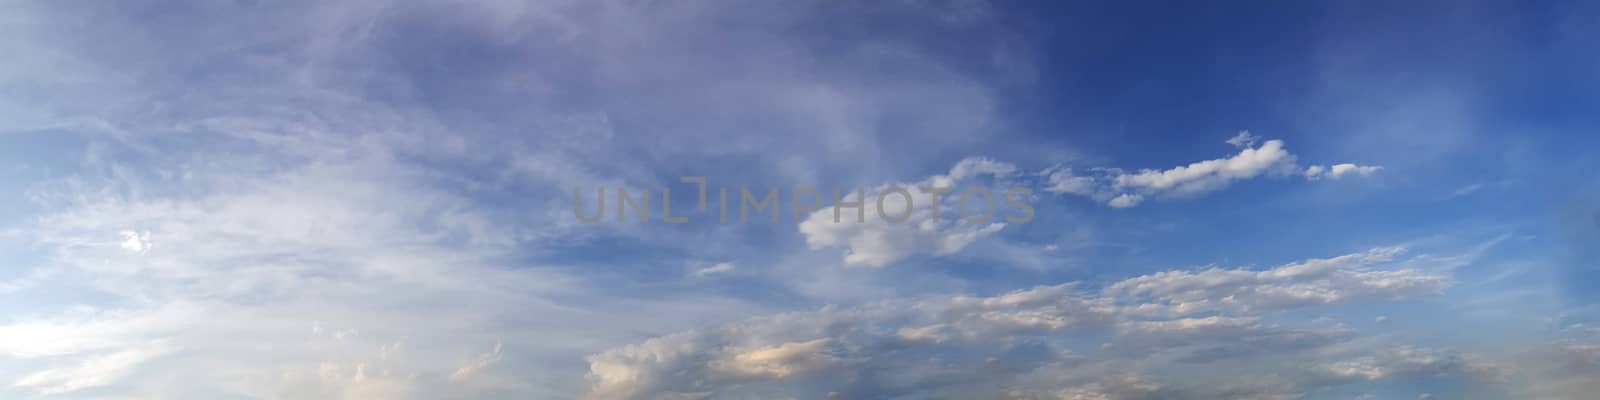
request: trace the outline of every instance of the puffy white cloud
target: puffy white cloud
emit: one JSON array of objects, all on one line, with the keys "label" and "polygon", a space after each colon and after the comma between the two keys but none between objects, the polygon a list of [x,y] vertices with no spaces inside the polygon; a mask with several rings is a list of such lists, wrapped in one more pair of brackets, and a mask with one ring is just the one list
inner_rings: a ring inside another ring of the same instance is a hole
[{"label": "puffy white cloud", "polygon": [[1335,165],[1331,168],[1315,165],[1300,169],[1297,158],[1287,150],[1282,140],[1262,140],[1247,132],[1242,132],[1226,142],[1241,149],[1238,153],[1229,157],[1196,162],[1167,169],[1144,169],[1133,172],[1116,169],[1093,169],[1089,175],[1075,175],[1072,168],[1061,166],[1048,168],[1041,172],[1045,179],[1044,190],[1051,193],[1071,194],[1090,198],[1116,208],[1127,208],[1137,206],[1147,197],[1167,198],[1195,196],[1225,188],[1235,182],[1265,176],[1292,176],[1298,173],[1307,179],[1315,180],[1327,177],[1336,179],[1346,175],[1369,175],[1382,168],[1375,166],[1361,166],[1345,163]]},{"label": "puffy white cloud", "polygon": [[[1006,187],[984,185],[990,197],[974,194],[969,197],[968,211],[961,210],[962,190],[980,185],[979,177],[1001,180],[1011,176],[1017,169],[1012,165],[983,158],[968,158],[959,162],[945,174],[933,176],[914,183],[892,183],[845,194],[841,188],[841,202],[859,202],[862,209],[825,207],[809,214],[798,226],[808,246],[813,249],[844,247],[844,264],[854,266],[881,267],[917,255],[942,256],[957,253],[974,242],[1005,228]],[[975,217],[982,214],[987,205],[994,207],[987,221],[972,222],[962,219],[963,212]],[[925,188],[937,188],[950,191],[939,195]],[[907,202],[902,198],[909,194],[911,209],[905,209]],[[905,191],[897,195],[886,191],[896,188]],[[989,201],[986,205],[980,205],[979,201]]]},{"label": "puffy white cloud", "polygon": [[1295,163],[1295,157],[1286,150],[1281,140],[1268,140],[1259,147],[1246,147],[1233,157],[1197,162],[1164,170],[1146,170],[1118,175],[1113,180],[1114,189],[1166,194],[1187,195],[1208,192],[1225,187],[1234,181],[1253,178],[1264,174],[1284,171]]}]

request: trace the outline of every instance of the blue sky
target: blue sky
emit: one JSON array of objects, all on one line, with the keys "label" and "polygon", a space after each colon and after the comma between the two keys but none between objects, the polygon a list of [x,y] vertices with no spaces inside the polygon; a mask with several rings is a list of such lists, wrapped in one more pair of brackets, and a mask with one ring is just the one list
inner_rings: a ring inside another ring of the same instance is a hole
[{"label": "blue sky", "polygon": [[[1576,399],[1600,389],[1600,183],[1595,114],[1600,55],[1589,50],[1600,10],[1580,2],[1228,3],[1222,4],[947,1],[817,2],[487,1],[348,1],[79,2],[8,1],[0,33],[0,190],[0,290],[0,397],[79,399],[1110,399]],[[961,222],[955,199],[912,190],[911,222],[895,225],[873,214],[883,188],[1026,189],[1032,220],[998,198],[997,219]],[[671,193],[672,211],[689,222],[582,223],[574,213],[574,191],[587,208],[600,188]],[[716,189],[730,188],[734,216],[739,188],[779,189],[780,222],[718,223]],[[832,189],[868,192],[867,222],[832,222]],[[795,188],[817,188],[825,208],[792,214]],[[713,209],[696,211],[697,189],[685,176],[705,177]]]}]

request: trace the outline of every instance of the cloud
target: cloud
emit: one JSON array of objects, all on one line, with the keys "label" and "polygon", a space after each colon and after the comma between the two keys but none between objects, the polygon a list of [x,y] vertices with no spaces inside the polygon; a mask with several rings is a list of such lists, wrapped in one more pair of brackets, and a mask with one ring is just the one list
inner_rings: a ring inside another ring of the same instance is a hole
[{"label": "cloud", "polygon": [[1137,190],[1153,193],[1194,194],[1209,192],[1225,187],[1233,181],[1254,178],[1270,171],[1281,171],[1285,166],[1294,164],[1294,157],[1285,150],[1281,140],[1269,140],[1257,148],[1246,147],[1233,157],[1198,162],[1165,170],[1143,170],[1116,176],[1113,181],[1115,188]]},{"label": "cloud", "polygon": [[1242,131],[1237,134],[1226,141],[1229,144],[1241,148],[1247,148],[1254,147],[1255,144],[1259,142],[1261,138],[1246,131]]},{"label": "cloud", "polygon": [[1319,367],[1314,371],[1323,379],[1337,382],[1356,381],[1373,381],[1406,378],[1462,377],[1491,382],[1503,381],[1508,372],[1503,366],[1478,360],[1446,350],[1402,347],[1365,356],[1356,359],[1332,362]]},{"label": "cloud", "polygon": [[1089,175],[1077,175],[1071,168],[1060,166],[1048,168],[1040,173],[1045,177],[1044,191],[1086,197],[1102,202],[1114,208],[1129,208],[1139,205],[1146,197],[1161,198],[1179,198],[1196,196],[1223,189],[1235,182],[1266,176],[1285,177],[1298,173],[1307,179],[1316,180],[1325,177],[1337,179],[1346,175],[1371,175],[1382,167],[1350,164],[1337,164],[1330,168],[1316,165],[1300,169],[1296,156],[1287,151],[1283,140],[1267,140],[1263,142],[1257,136],[1242,132],[1226,142],[1240,148],[1239,153],[1229,157],[1196,162],[1163,170],[1146,169],[1130,172],[1118,169],[1092,168]]},{"label": "cloud", "polygon": [[502,344],[496,343],[492,351],[486,353],[479,356],[458,368],[448,376],[448,380],[454,382],[463,382],[471,379],[481,371],[502,358]]},{"label": "cloud", "polygon": [[1134,194],[1120,194],[1108,201],[1106,204],[1114,208],[1128,208],[1136,206],[1143,201],[1143,196]]},{"label": "cloud", "polygon": [[1320,165],[1313,165],[1306,168],[1303,174],[1307,179],[1316,180],[1324,178],[1335,179],[1339,179],[1346,175],[1352,175],[1367,176],[1377,172],[1383,168],[1379,166],[1360,166],[1355,164],[1343,163],[1327,167]]},{"label": "cloud", "polygon": [[[1409,379],[1440,375],[1492,377],[1500,373],[1496,367],[1442,350],[1417,349],[1379,355],[1384,346],[1357,345],[1349,340],[1357,334],[1339,324],[1284,324],[1268,322],[1262,311],[1343,303],[1386,302],[1436,294],[1451,281],[1412,270],[1377,270],[1373,266],[1391,260],[1401,249],[1381,248],[1362,253],[1300,262],[1260,271],[1210,269],[1202,272],[1169,271],[1125,279],[1095,295],[1072,283],[1037,287],[989,296],[962,295],[891,301],[768,316],[658,337],[589,356],[590,399],[619,399],[823,396],[822,387],[844,398],[940,397],[1007,398],[1138,398],[1160,394],[1159,398],[1292,398],[1297,391],[1381,379]],[[1273,374],[1294,371],[1278,383],[1159,383],[1138,378],[1145,371],[1117,371],[1149,359],[1169,374],[1175,369],[1206,377],[1221,365]],[[1091,346],[1093,338],[1108,338],[1107,347]]]},{"label": "cloud", "polygon": [[736,268],[735,264],[728,262],[715,263],[716,264],[695,270],[694,275],[700,277],[731,272]]},{"label": "cloud", "polygon": [[830,339],[825,338],[802,342],[792,342],[735,352],[729,359],[714,361],[710,366],[716,373],[723,374],[739,379],[787,379],[799,377],[847,365],[847,361],[829,354],[826,352]]},{"label": "cloud", "polygon": [[[988,204],[995,207],[987,221],[970,222],[963,219],[964,212],[978,217],[981,207],[976,204],[981,195],[972,195],[973,204],[967,204],[973,211],[962,211],[961,191],[982,183],[977,178],[984,177],[1002,181],[1016,172],[1016,167],[1010,164],[982,158],[968,158],[957,163],[946,174],[932,176],[914,183],[892,183],[845,194],[841,190],[840,201],[861,203],[859,209],[825,207],[809,214],[798,226],[810,249],[845,247],[844,264],[852,266],[881,267],[917,255],[943,256],[956,253],[978,240],[998,232],[1006,227],[1001,211],[1006,203],[1008,186],[990,185],[984,187],[989,192]],[[940,195],[923,189],[937,188],[950,191]],[[901,190],[901,194],[892,194],[888,190]],[[910,209],[905,208],[907,203],[904,197],[909,198]]]},{"label": "cloud", "polygon": [[1046,185],[1043,189],[1048,192],[1074,194],[1082,196],[1094,196],[1097,191],[1095,178],[1087,176],[1076,176],[1071,168],[1057,166],[1048,168],[1042,172],[1046,177]]},{"label": "cloud", "polygon": [[[121,393],[151,397],[208,398],[219,392],[258,397],[329,398],[427,398],[492,397],[507,393],[579,392],[572,361],[626,339],[634,328],[691,325],[678,314],[718,315],[747,306],[723,299],[657,297],[646,303],[592,291],[589,283],[536,264],[505,265],[521,235],[509,220],[497,221],[494,213],[426,182],[416,169],[380,157],[284,168],[256,177],[218,171],[190,172],[191,183],[219,189],[177,197],[127,198],[68,192],[61,197],[87,199],[31,221],[32,244],[47,252],[41,267],[71,282],[66,288],[116,300],[84,311],[41,302],[34,313],[0,325],[0,361],[19,370],[18,392],[78,394],[91,387],[114,386]],[[163,239],[163,250],[132,254],[116,236],[121,226],[138,226]],[[529,352],[515,363],[516,374],[537,376],[533,379],[504,379],[499,348],[484,354],[483,343],[494,344],[503,337],[507,347]],[[170,374],[199,383],[169,388]],[[16,294],[30,297],[59,286],[40,286]],[[557,297],[587,306],[581,310],[554,301]],[[404,352],[392,345],[404,339]],[[521,318],[535,312],[537,321]]]},{"label": "cloud", "polygon": [[34,389],[43,394],[58,394],[110,384],[133,371],[141,364],[171,351],[158,344],[141,347],[130,347],[105,354],[91,357],[76,365],[49,369],[32,373],[21,378],[13,384],[17,387]]},{"label": "cloud", "polygon": [[151,247],[148,231],[142,233],[131,231],[122,231],[120,234],[124,240],[120,246],[132,253],[139,254],[143,254],[149,251]]},{"label": "cloud", "polygon": [[1162,389],[1161,385],[1146,380],[1136,376],[1123,376],[1119,377],[1110,377],[1099,381],[1061,390],[1055,396],[1061,400],[1125,400],[1154,398]]},{"label": "cloud", "polygon": [[1137,305],[1137,312],[1164,315],[1183,315],[1219,311],[1247,312],[1331,304],[1395,301],[1438,294],[1452,283],[1450,277],[1414,269],[1380,270],[1371,267],[1389,261],[1405,250],[1397,246],[1326,259],[1314,259],[1260,271],[1214,268],[1196,271],[1169,271],[1127,279],[1111,285],[1106,291]]},{"label": "cloud", "polygon": [[[730,229],[706,236],[632,226],[575,226],[566,210],[570,185],[655,185],[661,171],[721,171],[735,178],[811,182],[870,171],[901,171],[993,141],[1005,101],[996,97],[1029,71],[1027,40],[1010,35],[1009,18],[981,2],[882,2],[841,8],[801,2],[715,6],[626,2],[455,3],[427,0],[402,4],[371,1],[145,5],[47,2],[16,4],[0,27],[0,49],[17,60],[0,67],[0,131],[11,148],[57,157],[41,182],[18,183],[29,207],[10,208],[0,232],[26,249],[3,254],[9,266],[32,271],[1,286],[0,360],[12,393],[21,397],[398,399],[568,397],[589,389],[595,397],[876,398],[903,392],[941,398],[998,398],[1015,393],[1244,399],[1304,389],[1233,384],[1206,369],[1253,377],[1321,360],[1306,354],[1353,334],[1333,327],[1277,319],[1260,311],[1416,298],[1448,284],[1436,275],[1373,264],[1289,278],[1262,277],[1257,270],[1190,271],[1186,285],[1200,289],[1106,294],[1096,282],[1019,289],[1010,276],[981,281],[949,279],[942,294],[929,296],[886,271],[839,271],[865,293],[913,298],[784,314],[772,312],[835,300],[828,298],[742,300],[744,293],[683,291],[683,259],[733,259],[678,250],[738,237],[727,248],[763,244],[767,231]],[[1289,156],[1283,147],[1243,133],[1229,141],[1239,152],[1180,167],[1136,171],[1066,167],[1050,170],[1047,188],[1119,207],[1211,192],[1242,181],[1277,175]],[[942,224],[801,227],[806,244],[856,267],[957,254],[1011,226],[961,223],[948,214]],[[982,184],[1021,177],[1010,163],[972,158],[918,184]],[[1338,163],[1317,177],[1362,176],[1377,168]],[[1233,288],[1195,282],[1249,275]],[[759,264],[812,262],[777,253]],[[30,145],[57,140],[74,143],[64,150]],[[894,285],[866,284],[862,276],[881,276]],[[755,282],[765,272],[741,268]],[[1185,307],[1214,311],[1177,315]]]},{"label": "cloud", "polygon": [[[688,248],[717,240],[684,242],[681,232],[627,226],[579,226],[567,213],[571,185],[652,186],[659,168],[726,172],[728,179],[792,179],[814,171],[876,168],[914,132],[920,151],[982,142],[971,134],[995,119],[994,79],[1013,80],[1016,69],[967,63],[974,56],[1026,65],[1026,50],[995,34],[1009,30],[981,4],[884,3],[846,9],[796,3],[726,7],[641,5],[629,2],[478,3],[353,1],[344,3],[178,4],[158,10],[119,4],[20,4],[0,27],[0,50],[26,61],[1,67],[0,134],[23,145],[63,138],[72,145],[46,150],[65,165],[40,181],[20,185],[37,214],[6,221],[2,233],[25,232],[25,262],[38,265],[38,281],[6,281],[4,295],[27,300],[25,312],[8,308],[0,336],[0,364],[28,380],[18,395],[52,391],[88,396],[87,385],[60,378],[75,371],[102,372],[92,385],[116,387],[106,396],[141,398],[507,398],[582,391],[583,356],[633,340],[639,331],[676,330],[781,306],[743,301],[733,294],[688,292],[577,247],[597,242]],[[949,254],[998,231],[999,226],[922,225],[908,246],[876,229],[834,231],[834,247],[859,249],[852,262],[880,265],[908,254]],[[807,28],[820,21],[864,26],[893,21],[923,33],[972,35],[958,55],[910,37],[890,38],[866,33],[844,37]],[[1004,163],[977,161],[953,167],[944,178],[962,182],[1003,173]],[[776,148],[789,155],[781,171],[725,167],[729,161],[769,158]],[[148,357],[128,352],[157,341],[183,351]],[[704,21],[762,20],[731,34]],[[103,310],[82,316],[71,310],[80,300]],[[108,373],[136,359],[138,374]],[[501,340],[510,352],[485,352],[484,344]],[[143,16],[154,10],[171,24],[151,24]],[[404,339],[404,352],[386,347]],[[462,50],[441,59],[439,49]]]},{"label": "cloud", "polygon": [[[990,353],[1012,347],[1004,342],[1021,336],[1108,328],[1113,310],[1102,302],[1084,297],[1069,286],[1044,286],[991,297],[963,296],[868,305],[854,308],[826,308],[812,312],[782,314],[655,338],[590,356],[590,398],[603,399],[658,398],[725,391],[738,386],[770,395],[785,390],[806,391],[821,387],[842,390],[849,395],[873,397],[870,393],[923,391],[967,379],[988,369],[984,364],[1008,362],[1025,369],[1052,359],[1031,360],[1020,354],[1000,356],[992,361],[950,359],[947,368],[904,370],[911,363],[927,361],[923,357],[939,357],[940,351],[961,349]],[[843,383],[889,373],[908,373],[904,382],[881,375],[890,381],[862,382],[856,387]],[[835,383],[806,386],[787,386],[818,379]]]}]

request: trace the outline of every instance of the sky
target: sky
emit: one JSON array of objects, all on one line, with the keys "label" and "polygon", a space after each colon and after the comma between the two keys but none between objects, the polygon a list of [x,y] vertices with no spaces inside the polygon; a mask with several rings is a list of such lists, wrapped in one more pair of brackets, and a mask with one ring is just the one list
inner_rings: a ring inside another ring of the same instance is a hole
[{"label": "sky", "polygon": [[989,2],[962,0],[814,1],[46,1],[0,0],[0,282],[0,399],[918,399],[1105,400],[1256,399],[1583,399],[1600,388],[1600,109],[1599,7],[1586,2]]}]

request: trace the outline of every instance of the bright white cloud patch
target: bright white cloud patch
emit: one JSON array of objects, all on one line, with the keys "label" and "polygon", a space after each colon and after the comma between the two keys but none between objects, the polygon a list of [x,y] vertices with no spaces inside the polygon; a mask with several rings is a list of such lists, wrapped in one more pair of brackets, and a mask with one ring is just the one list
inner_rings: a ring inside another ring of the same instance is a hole
[{"label": "bright white cloud patch", "polygon": [[1339,179],[1347,175],[1368,176],[1382,169],[1378,166],[1363,166],[1347,163],[1333,165],[1330,167],[1325,167],[1321,165],[1314,165],[1306,168],[1303,174],[1307,179],[1315,180],[1325,178],[1332,179]]},{"label": "bright white cloud patch", "polygon": [[135,254],[143,254],[149,251],[151,248],[150,240],[148,231],[142,233],[131,231],[123,231],[119,233],[123,239],[121,247]]},{"label": "bright white cloud patch", "polygon": [[1089,197],[1115,208],[1127,208],[1139,205],[1146,198],[1173,198],[1190,197],[1223,189],[1235,182],[1266,176],[1279,177],[1299,175],[1311,180],[1326,178],[1336,179],[1349,175],[1367,176],[1382,168],[1344,163],[1328,167],[1318,165],[1302,168],[1298,166],[1297,157],[1287,150],[1282,140],[1263,140],[1247,132],[1242,132],[1226,142],[1240,148],[1240,152],[1230,157],[1196,162],[1163,170],[1145,169],[1130,172],[1118,169],[1093,169],[1089,175],[1077,175],[1070,167],[1052,167],[1041,172],[1045,179],[1044,191]]}]

